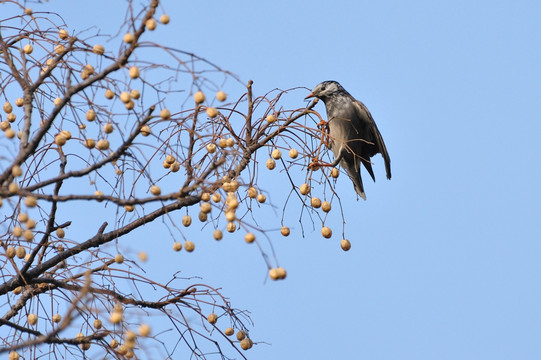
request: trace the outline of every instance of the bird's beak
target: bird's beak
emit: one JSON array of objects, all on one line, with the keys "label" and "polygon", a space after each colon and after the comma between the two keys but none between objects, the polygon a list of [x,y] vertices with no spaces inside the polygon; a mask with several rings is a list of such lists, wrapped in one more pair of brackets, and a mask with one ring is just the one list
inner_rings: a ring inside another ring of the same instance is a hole
[{"label": "bird's beak", "polygon": [[304,98],[307,99],[314,97],[314,95],[312,92],[307,96]]}]

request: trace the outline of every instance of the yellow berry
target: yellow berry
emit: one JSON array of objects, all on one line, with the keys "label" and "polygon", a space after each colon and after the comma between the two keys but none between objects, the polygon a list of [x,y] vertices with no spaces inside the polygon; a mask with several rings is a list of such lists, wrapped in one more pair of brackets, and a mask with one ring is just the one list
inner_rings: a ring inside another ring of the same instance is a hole
[{"label": "yellow berry", "polygon": [[157,22],[152,18],[150,19],[148,19],[145,23],[146,28],[151,31],[155,30],[156,26],[157,26]]},{"label": "yellow berry", "polygon": [[141,324],[139,327],[138,331],[141,336],[146,337],[150,335],[151,331],[151,329],[149,325],[145,324]]},{"label": "yellow berry", "polygon": [[234,329],[230,327],[229,327],[227,328],[226,328],[224,332],[226,334],[224,335],[230,336],[234,334]]},{"label": "yellow berry", "polygon": [[84,66],[83,71],[85,73],[89,75],[90,75],[94,74],[95,70],[93,66],[89,64],[88,64]]},{"label": "yellow berry", "polygon": [[122,254],[121,255],[120,253],[115,256],[114,261],[118,264],[122,264],[124,262],[124,258]]},{"label": "yellow berry", "polygon": [[298,151],[295,149],[290,149],[289,153],[289,157],[293,159],[297,158],[298,156]]},{"label": "yellow berry", "polygon": [[226,141],[226,146],[229,147],[233,147],[235,143],[235,140],[232,138],[227,138]]},{"label": "yellow berry", "polygon": [[245,332],[241,330],[242,331],[238,331],[236,335],[237,340],[241,341],[242,340],[246,337],[246,336]]},{"label": "yellow berry", "polygon": [[134,343],[136,339],[137,336],[136,333],[130,330],[127,330],[125,334],[125,344],[128,349],[133,349],[135,344]]},{"label": "yellow berry", "polygon": [[244,238],[246,243],[253,243],[255,240],[255,235],[252,233],[247,233]]},{"label": "yellow berry", "polygon": [[332,178],[338,178],[339,176],[339,170],[336,168],[332,168],[330,173]]},{"label": "yellow berry", "polygon": [[277,119],[275,115],[271,114],[266,117],[266,121],[270,124],[275,123]]},{"label": "yellow berry", "polygon": [[18,97],[15,101],[16,106],[21,107],[24,105],[24,99],[19,97],[19,99]]},{"label": "yellow berry", "polygon": [[131,42],[135,41],[135,36],[131,33],[126,33],[123,38],[123,41],[127,43],[133,43]]},{"label": "yellow berry", "polygon": [[315,197],[314,197],[312,198],[311,199],[311,206],[315,208],[317,208],[321,207],[321,200],[319,198]]},{"label": "yellow berry", "polygon": [[16,193],[19,189],[19,187],[17,183],[13,182],[8,185],[8,189],[10,193]]},{"label": "yellow berry", "polygon": [[231,209],[225,212],[225,217],[228,222],[231,222],[235,220],[236,218],[236,214],[234,210]]},{"label": "yellow berry", "polygon": [[1,121],[0,124],[0,128],[3,132],[4,131],[11,128],[11,124],[7,121]]},{"label": "yellow berry", "polygon": [[201,212],[199,212],[198,217],[199,221],[202,222],[206,222],[208,220],[208,216],[207,213]]},{"label": "yellow berry", "polygon": [[351,248],[351,244],[349,240],[345,239],[342,239],[340,245],[343,251],[349,251]]},{"label": "yellow berry", "polygon": [[27,318],[27,320],[28,324],[32,325],[32,326],[37,324],[38,318],[36,314],[29,314]]},{"label": "yellow berry", "polygon": [[247,350],[251,348],[253,345],[252,341],[248,338],[244,338],[240,343],[240,345],[243,350]]},{"label": "yellow berry", "polygon": [[248,188],[247,192],[249,197],[253,199],[254,198],[256,198],[258,193],[256,188],[255,187],[252,187]]},{"label": "yellow berry", "polygon": [[179,163],[175,161],[175,162],[170,165],[170,171],[174,173],[179,171],[180,169],[180,163]]},{"label": "yellow berry", "polygon": [[105,49],[103,45],[97,44],[93,46],[93,53],[100,55],[103,55],[105,51]]},{"label": "yellow berry", "polygon": [[179,242],[174,242],[173,245],[173,250],[177,252],[181,250],[182,248],[182,244]]},{"label": "yellow berry", "polygon": [[140,261],[145,262],[148,260],[148,256],[146,252],[142,251],[141,251],[138,253],[138,257]]},{"label": "yellow berry", "polygon": [[20,359],[20,355],[15,351],[11,351],[9,354],[9,358],[7,359],[12,360],[18,360]]},{"label": "yellow berry", "polygon": [[23,51],[26,54],[31,54],[33,51],[33,46],[30,44],[28,44],[24,46]]},{"label": "yellow berry", "polygon": [[272,158],[276,160],[280,159],[282,155],[280,150],[278,149],[274,149],[271,154]]},{"label": "yellow berry", "polygon": [[[34,229],[36,227],[36,223],[35,220],[31,219],[29,219],[25,222],[25,227],[26,225],[27,229]],[[24,234],[23,235],[24,237]]]},{"label": "yellow berry", "polygon": [[302,184],[299,189],[301,194],[303,195],[307,195],[310,191],[310,187],[309,185],[305,183],[306,184]]},{"label": "yellow berry", "polygon": [[216,145],[213,143],[209,144],[206,147],[207,152],[213,154],[211,153],[215,153],[216,149]]},{"label": "yellow berry", "polygon": [[125,344],[118,346],[118,347],[116,351],[119,352],[117,353],[123,356],[126,356],[128,352],[128,348],[127,348],[126,344]]},{"label": "yellow berry", "polygon": [[11,104],[9,102],[5,102],[3,106],[3,108],[4,112],[8,114],[12,112],[13,108]]},{"label": "yellow berry", "polygon": [[17,218],[19,221],[20,222],[26,222],[29,218],[28,214],[24,213],[20,213]]},{"label": "yellow berry", "polygon": [[184,243],[184,247],[187,252],[191,252],[194,251],[195,247],[195,244],[191,241],[187,241]]},{"label": "yellow berry", "polygon": [[261,194],[257,195],[257,201],[260,203],[265,203],[266,199],[266,196],[264,194]]},{"label": "yellow berry", "polygon": [[214,239],[218,241],[222,239],[223,238],[223,234],[221,230],[216,229],[215,231],[214,229],[213,235]]},{"label": "yellow berry", "polygon": [[59,35],[60,39],[65,40],[69,37],[69,36],[68,32],[64,29],[60,29],[59,31]]},{"label": "yellow berry", "polygon": [[86,138],[84,145],[89,149],[91,149],[95,147],[96,143],[94,139],[90,138],[88,138],[87,140]]},{"label": "yellow berry", "polygon": [[107,89],[105,92],[105,97],[110,100],[111,99],[113,98],[115,94],[114,93],[111,89]]},{"label": "yellow berry", "polygon": [[281,234],[286,237],[290,235],[290,229],[287,227],[283,226],[281,229]]},{"label": "yellow berry", "polygon": [[56,234],[59,239],[60,237],[60,239],[65,237],[65,230],[63,228],[59,228],[56,230]]},{"label": "yellow berry", "polygon": [[236,229],[236,224],[233,222],[229,222],[226,227],[227,231],[231,233],[235,231]]},{"label": "yellow berry", "polygon": [[93,323],[93,327],[98,330],[102,328],[102,321],[99,319],[95,319]]},{"label": "yellow berry", "polygon": [[14,130],[10,128],[8,129],[6,129],[4,133],[5,136],[10,139],[15,137],[16,134]]},{"label": "yellow berry", "polygon": [[191,215],[187,215],[183,216],[182,220],[182,224],[186,227],[190,226],[192,222],[192,220],[190,216]]},{"label": "yellow berry", "polygon": [[269,276],[271,279],[272,280],[276,280],[280,279],[279,272],[277,269],[278,268],[271,268],[269,271]]},{"label": "yellow berry", "polygon": [[104,132],[108,134],[113,132],[114,129],[113,124],[109,123],[108,123],[103,126],[103,128]]},{"label": "yellow berry", "polygon": [[61,146],[65,145],[65,144],[67,140],[63,135],[60,134],[55,136],[55,140],[54,140],[57,145]]},{"label": "yellow berry", "polygon": [[113,324],[117,324],[121,322],[123,318],[123,316],[122,312],[114,311],[113,311],[110,316],[110,320]]},{"label": "yellow berry", "polygon": [[117,339],[112,339],[110,342],[110,344],[111,348],[116,349],[119,345],[119,343]]},{"label": "yellow berry", "polygon": [[220,202],[221,200],[221,194],[217,193],[214,193],[212,197],[212,200],[216,203]]},{"label": "yellow berry", "polygon": [[58,323],[60,322],[62,318],[60,314],[54,314],[52,318],[52,320],[54,323]]},{"label": "yellow berry", "polygon": [[325,201],[324,201],[321,206],[322,210],[325,212],[329,212],[331,209],[331,204],[329,202]]},{"label": "yellow berry", "polygon": [[160,22],[163,24],[168,24],[170,20],[170,17],[168,15],[164,14],[160,16]]},{"label": "yellow berry", "polygon": [[224,138],[220,138],[218,142],[218,146],[221,148],[226,148],[227,146],[227,140]]},{"label": "yellow berry", "polygon": [[214,323],[215,325],[218,319],[218,316],[216,314],[212,313],[208,315],[207,319],[209,323],[214,325]]},{"label": "yellow berry", "polygon": [[222,101],[222,102],[226,100],[227,96],[225,92],[221,91],[218,91],[216,95],[217,100]]},{"label": "yellow berry", "polygon": [[273,170],[276,166],[276,163],[274,159],[270,158],[266,161],[266,166],[269,170]]},{"label": "yellow berry", "polygon": [[72,136],[70,132],[71,131],[64,130],[62,131],[61,131],[60,135],[61,135],[67,139],[68,140],[70,140]]},{"label": "yellow berry", "polygon": [[6,250],[6,257],[11,259],[11,258],[15,257],[16,253],[16,249],[12,246],[8,246]]},{"label": "yellow berry", "polygon": [[204,102],[205,100],[205,96],[203,92],[199,91],[197,91],[194,95],[194,100],[196,104],[200,104]]},{"label": "yellow berry", "polygon": [[97,142],[97,148],[100,150],[106,150],[108,149],[110,145],[108,140],[106,139],[102,139]]},{"label": "yellow berry", "polygon": [[218,115],[218,111],[217,109],[213,107],[210,107],[206,109],[206,112],[209,117],[212,118],[216,117]]},{"label": "yellow berry", "polygon": [[17,237],[21,237],[23,233],[23,228],[19,226],[15,226],[12,231],[13,236]]},{"label": "yellow berry", "polygon": [[31,15],[33,14],[33,10],[30,8],[25,8],[24,11],[25,15]]},{"label": "yellow berry", "polygon": [[161,194],[161,188],[159,186],[155,185],[154,185],[152,186],[151,186],[150,190],[151,194],[155,195],[156,196],[162,195]]},{"label": "yellow berry", "polygon": [[276,268],[278,279],[285,279],[287,275],[287,273],[285,269],[281,267]]},{"label": "yellow berry", "polygon": [[129,70],[129,75],[132,79],[136,79],[140,76],[140,72],[138,67],[136,66],[131,66]]},{"label": "yellow berry", "polygon": [[14,165],[12,168],[11,172],[14,177],[18,177],[22,175],[22,170],[19,165]]},{"label": "yellow berry", "polygon": [[132,89],[130,92],[130,96],[131,98],[136,100],[140,98],[141,95],[139,90],[135,89]]},{"label": "yellow berry", "polygon": [[29,207],[35,207],[37,204],[37,197],[33,196],[34,195],[30,195],[26,197],[24,201],[25,205]]},{"label": "yellow berry", "polygon": [[125,91],[120,94],[120,100],[124,103],[128,103],[131,99],[130,94],[127,92]]},{"label": "yellow berry", "polygon": [[151,130],[149,126],[147,125],[145,125],[141,127],[140,132],[143,136],[149,136],[151,134]]},{"label": "yellow berry", "polygon": [[32,231],[28,229],[26,230],[24,230],[22,236],[23,234],[23,238],[27,241],[32,241],[34,239],[34,235]]},{"label": "yellow berry", "polygon": [[165,120],[169,119],[171,115],[170,111],[166,108],[162,109],[160,113],[160,117],[164,120]]},{"label": "yellow berry", "polygon": [[165,158],[165,162],[169,164],[173,164],[175,161],[176,160],[174,156],[172,155],[167,155]]},{"label": "yellow berry", "polygon": [[332,236],[332,230],[328,227],[324,226],[321,230],[321,233],[324,238],[331,238]]},{"label": "yellow berry", "polygon": [[201,212],[207,214],[211,212],[212,208],[211,204],[207,202],[205,202],[201,204],[200,208]]},{"label": "yellow berry", "polygon": [[61,44],[60,44],[55,47],[55,53],[59,55],[63,53],[64,53],[65,49],[65,47]]},{"label": "yellow berry", "polygon": [[92,109],[91,109],[87,111],[86,115],[86,119],[89,121],[94,121],[96,118],[96,112]]}]

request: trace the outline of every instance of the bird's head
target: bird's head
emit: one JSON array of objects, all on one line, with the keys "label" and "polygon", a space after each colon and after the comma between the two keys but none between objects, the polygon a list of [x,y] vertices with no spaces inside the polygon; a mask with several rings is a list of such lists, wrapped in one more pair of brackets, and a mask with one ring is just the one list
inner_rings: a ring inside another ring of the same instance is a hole
[{"label": "bird's head", "polygon": [[328,99],[334,96],[342,93],[346,93],[345,89],[336,81],[324,81],[316,86],[312,91],[305,99],[315,97],[320,99],[324,101],[324,102]]}]

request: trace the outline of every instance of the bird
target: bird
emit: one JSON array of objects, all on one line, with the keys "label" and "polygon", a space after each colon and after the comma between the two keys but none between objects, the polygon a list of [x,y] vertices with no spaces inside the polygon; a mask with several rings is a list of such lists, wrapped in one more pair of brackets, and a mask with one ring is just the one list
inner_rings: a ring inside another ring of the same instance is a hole
[{"label": "bird", "polygon": [[334,167],[338,165],[345,169],[352,181],[356,192],[362,199],[366,200],[360,169],[361,162],[375,182],[375,177],[370,159],[379,152],[384,160],[387,179],[391,179],[390,157],[382,137],[371,114],[366,106],[361,101],[357,100],[351,95],[336,81],[324,81],[316,86],[305,99],[314,97],[323,101],[325,105],[327,114],[327,127],[330,140],[328,145],[334,154],[335,161],[327,166]]}]

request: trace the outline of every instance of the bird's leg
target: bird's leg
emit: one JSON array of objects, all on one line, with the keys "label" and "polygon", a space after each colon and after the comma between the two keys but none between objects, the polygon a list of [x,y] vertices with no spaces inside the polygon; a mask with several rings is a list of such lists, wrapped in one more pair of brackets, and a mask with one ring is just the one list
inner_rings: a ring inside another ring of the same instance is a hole
[{"label": "bird's leg", "polygon": [[341,154],[331,163],[323,162],[317,158],[313,158],[311,163],[308,165],[308,169],[311,170],[316,171],[320,169],[318,168],[325,167],[336,167],[339,163],[343,157],[341,152]]},{"label": "bird's leg", "polygon": [[334,163],[329,164],[329,166],[334,167],[335,167],[339,164],[343,157],[343,152],[342,150],[339,154],[339,156],[332,162]]}]

